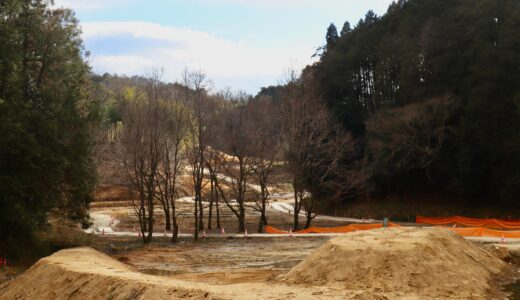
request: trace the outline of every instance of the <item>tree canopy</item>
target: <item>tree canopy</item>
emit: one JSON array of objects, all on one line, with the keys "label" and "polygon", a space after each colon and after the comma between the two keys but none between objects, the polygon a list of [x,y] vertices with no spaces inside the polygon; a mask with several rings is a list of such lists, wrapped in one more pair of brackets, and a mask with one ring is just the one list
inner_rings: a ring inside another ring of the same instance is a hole
[{"label": "tree canopy", "polygon": [[[379,17],[370,11],[352,30],[344,29],[332,48],[331,27],[327,30],[327,50],[313,68],[317,74],[322,97],[336,117],[361,141],[363,155],[371,171],[376,190],[384,195],[416,189],[441,191],[468,198],[490,199],[514,202],[520,195],[520,33],[520,2],[512,0],[497,1],[491,0],[474,1],[452,0],[401,0],[391,4],[385,16]],[[426,156],[436,153],[427,166],[415,163],[425,157],[407,157],[415,151],[393,151],[405,147],[424,149]],[[388,149],[393,150],[384,160],[388,163],[393,161],[399,165],[379,164]],[[438,134],[442,127],[442,141]]]},{"label": "tree canopy", "polygon": [[78,220],[87,220],[87,210],[96,178],[96,168],[91,154],[94,140],[93,134],[98,118],[97,102],[93,98],[95,87],[89,82],[90,70],[84,59],[86,53],[83,49],[78,23],[72,11],[65,9],[49,9],[47,1],[35,0],[30,1],[8,0],[0,3],[0,133],[0,222],[0,236],[3,244],[19,235],[26,235],[45,223],[47,214],[51,209],[58,208],[68,216]]}]

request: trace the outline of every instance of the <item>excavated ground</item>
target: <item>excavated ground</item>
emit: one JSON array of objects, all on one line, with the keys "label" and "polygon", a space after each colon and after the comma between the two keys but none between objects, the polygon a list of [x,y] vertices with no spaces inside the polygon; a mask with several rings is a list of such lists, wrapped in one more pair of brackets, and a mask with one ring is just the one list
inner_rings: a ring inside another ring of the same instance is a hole
[{"label": "excavated ground", "polygon": [[158,248],[154,247],[130,250],[110,257],[89,248],[79,248],[60,251],[49,257],[42,259],[23,274],[8,284],[0,295],[0,299],[176,299],[180,298],[203,299],[504,299],[504,295],[499,289],[497,279],[509,269],[507,264],[490,251],[469,242],[451,232],[440,229],[422,229],[400,228],[357,232],[329,240],[296,238],[275,240],[234,240],[193,244]]}]

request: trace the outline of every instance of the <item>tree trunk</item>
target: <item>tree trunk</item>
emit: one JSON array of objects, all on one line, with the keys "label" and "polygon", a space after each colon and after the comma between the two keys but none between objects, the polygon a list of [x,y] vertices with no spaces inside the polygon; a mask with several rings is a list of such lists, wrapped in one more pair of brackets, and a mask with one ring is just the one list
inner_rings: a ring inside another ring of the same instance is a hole
[{"label": "tree trunk", "polygon": [[220,218],[220,208],[218,202],[216,202],[216,219],[217,219],[216,221],[217,229],[222,229]]},{"label": "tree trunk", "polygon": [[178,224],[173,224],[172,237],[171,242],[173,243],[177,243],[178,241],[179,228]]},{"label": "tree trunk", "polygon": [[295,209],[294,218],[293,216],[294,222],[293,230],[296,231],[298,231],[300,227],[299,226],[299,219],[298,212],[297,214]]},{"label": "tree trunk", "polygon": [[241,233],[245,232],[246,227],[245,226],[245,211],[243,203],[239,203],[239,218],[238,216],[239,222],[239,226],[238,231]]},{"label": "tree trunk", "polygon": [[208,220],[207,229],[210,230],[212,229],[212,214],[213,206],[213,202],[214,201],[210,200],[209,207]]},{"label": "tree trunk", "polygon": [[238,231],[241,233],[244,233],[246,229],[245,224],[245,216],[241,215],[240,214],[239,221],[239,227]]},{"label": "tree trunk", "polygon": [[146,231],[143,227],[141,230],[141,235],[143,243],[146,243],[147,240],[146,235]]},{"label": "tree trunk", "polygon": [[258,231],[259,233],[263,233],[264,231],[264,226],[268,224],[266,216],[266,204],[264,199],[262,202],[261,214],[259,222],[259,227]]},{"label": "tree trunk", "polygon": [[259,226],[258,231],[260,233],[264,233],[264,226],[267,225],[268,225],[266,215],[265,217],[265,212],[262,212],[261,215],[259,222]]},{"label": "tree trunk", "polygon": [[198,228],[199,230],[203,230],[204,229],[203,214],[203,207],[202,196],[202,192],[201,195],[199,199],[199,224]]},{"label": "tree trunk", "polygon": [[197,240],[198,238],[198,234],[199,230],[198,229],[199,223],[198,216],[199,218],[198,208],[197,197],[198,199],[197,195],[195,198],[194,205],[194,223],[195,227],[194,232],[194,239]]},{"label": "tree trunk", "polygon": [[146,239],[146,243],[150,243],[152,241],[153,235],[153,217],[149,217],[148,220],[148,233]]},{"label": "tree trunk", "polygon": [[173,200],[171,204],[172,210],[172,216],[171,214],[173,230],[172,231],[172,237],[171,241],[172,243],[176,243],[178,240],[178,236],[179,228],[177,223],[176,210]]},{"label": "tree trunk", "polygon": [[143,211],[138,212],[139,216],[140,228],[139,227],[141,237],[143,241],[143,243],[146,243],[146,230],[147,232],[146,225],[146,219],[145,212]]},{"label": "tree trunk", "polygon": [[154,224],[154,212],[153,195],[152,195],[149,190],[149,195],[147,200],[148,202],[148,234],[146,239],[146,243],[150,243],[152,241]]},{"label": "tree trunk", "polygon": [[212,215],[213,211],[214,193],[214,188],[213,179],[211,179],[210,182],[210,199],[209,208],[208,219],[208,223],[207,227],[209,231],[210,230],[212,229]]},{"label": "tree trunk", "polygon": [[294,219],[293,230],[295,231],[299,230],[299,197],[297,192],[295,190],[294,193],[294,201],[295,199],[294,206]]},{"label": "tree trunk", "polygon": [[311,214],[313,213],[310,212],[306,214],[306,220],[305,229],[308,229],[310,226],[313,219]]},{"label": "tree trunk", "polygon": [[140,227],[143,240],[144,243],[146,241],[145,237],[147,230],[146,205],[145,207],[146,203],[144,188],[144,186],[142,183],[139,188],[140,197],[140,201],[139,205],[140,205],[138,214],[139,214]]},{"label": "tree trunk", "polygon": [[169,207],[165,207],[164,211],[165,215],[165,222],[166,220],[165,229],[166,231],[170,231],[171,229],[170,211]]},{"label": "tree trunk", "polygon": [[217,229],[221,229],[220,215],[219,198],[218,192],[219,191],[215,190],[215,197],[216,195],[215,201],[216,215]]}]

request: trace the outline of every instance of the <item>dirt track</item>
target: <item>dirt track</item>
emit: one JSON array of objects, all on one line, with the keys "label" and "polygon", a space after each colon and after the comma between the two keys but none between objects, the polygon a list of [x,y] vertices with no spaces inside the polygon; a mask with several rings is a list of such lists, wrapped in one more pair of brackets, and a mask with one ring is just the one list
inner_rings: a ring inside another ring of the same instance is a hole
[{"label": "dirt track", "polygon": [[172,276],[193,281],[217,284],[223,284],[249,282],[264,282],[288,271],[300,262],[313,251],[327,241],[329,238],[319,237],[314,238],[272,239],[241,239],[219,240],[211,239],[194,244],[188,243],[178,246],[144,248],[119,254],[114,256],[118,260],[135,267],[141,272],[155,275]]},{"label": "dirt track", "polygon": [[213,285],[188,281],[167,277],[156,276],[139,273],[131,267],[89,248],[79,248],[68,250],[64,250],[41,260],[18,278],[9,284],[6,291],[0,295],[0,299],[168,299],[177,299],[181,298],[198,299],[343,299],[348,295],[326,287],[312,287],[306,288],[289,286],[278,283],[246,283],[227,285]]},{"label": "dirt track", "polygon": [[270,240],[215,241],[161,248],[138,249],[116,255],[115,259],[88,248],[80,248],[62,251],[41,260],[29,270],[8,285],[0,299],[170,299],[181,298],[204,299],[489,299],[503,296],[494,279],[501,272],[509,267],[501,260],[487,251],[446,230],[436,229],[407,229],[379,230],[353,233],[327,241],[316,239],[309,243],[304,239],[295,238],[277,245]]}]

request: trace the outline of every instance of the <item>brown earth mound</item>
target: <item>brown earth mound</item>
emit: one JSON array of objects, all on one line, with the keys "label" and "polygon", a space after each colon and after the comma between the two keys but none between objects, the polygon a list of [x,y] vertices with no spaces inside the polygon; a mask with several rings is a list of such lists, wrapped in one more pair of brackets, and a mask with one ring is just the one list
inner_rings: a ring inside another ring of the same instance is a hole
[{"label": "brown earth mound", "polygon": [[53,255],[40,260],[27,271],[12,281],[0,291],[0,299],[91,299],[241,299],[339,299],[352,298],[349,294],[325,287],[292,287],[275,282],[265,283],[249,283],[218,285],[213,285],[201,280],[197,282],[181,280],[174,277],[166,277],[149,275],[136,272],[133,268],[114,259],[89,248],[77,248],[57,252]]},{"label": "brown earth mound", "polygon": [[135,272],[128,266],[90,248],[78,248],[76,249],[60,251],[49,257],[40,260],[27,271],[11,282],[0,294],[0,299],[163,299],[168,297],[175,298],[206,299],[207,292],[186,288],[173,288],[157,284],[153,281],[153,277],[148,278],[144,275]]},{"label": "brown earth mound", "polygon": [[482,248],[447,230],[434,229],[393,228],[358,232],[332,239],[325,244],[286,274],[286,279],[289,283],[335,286],[350,290],[363,290],[374,295],[390,295],[397,298],[442,299],[448,298],[471,299],[492,299],[500,295],[493,283],[494,277],[507,267],[506,263]]}]

